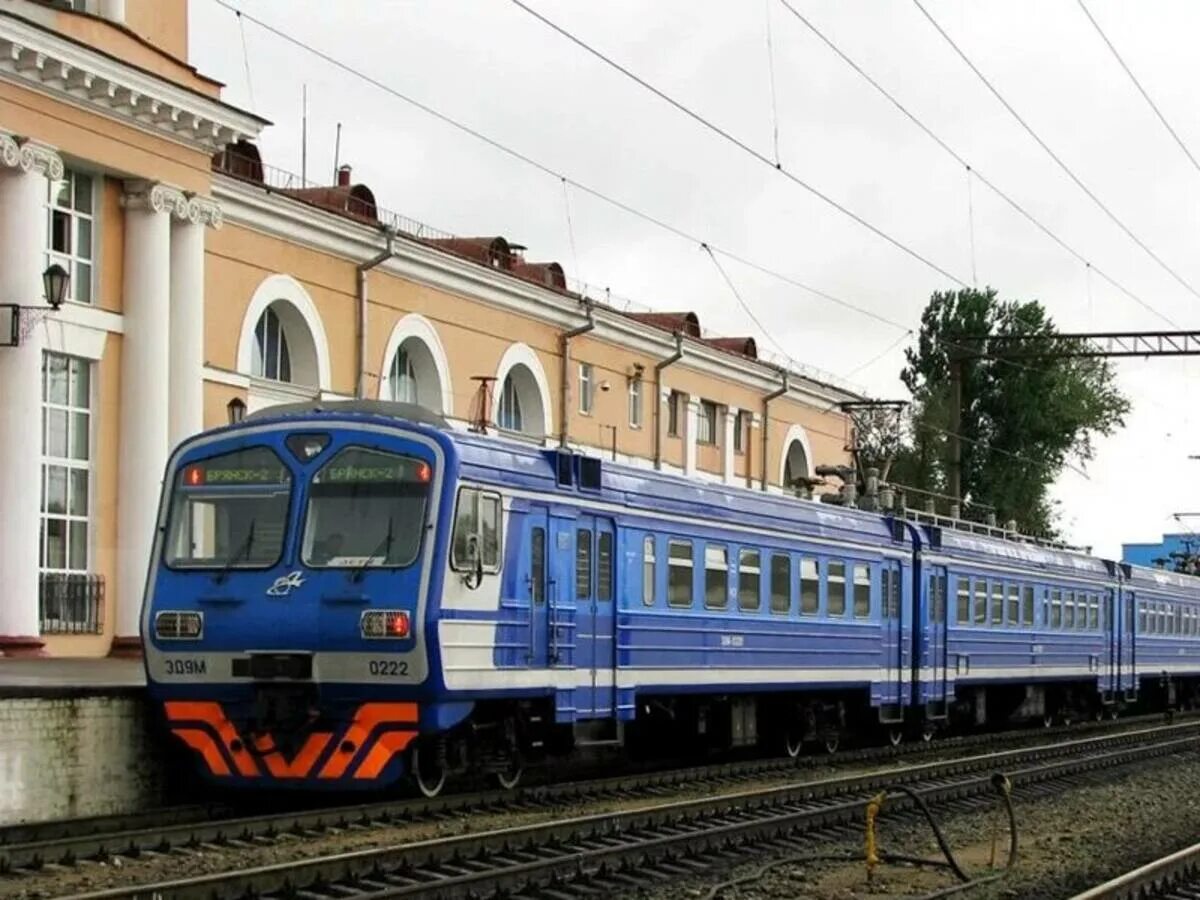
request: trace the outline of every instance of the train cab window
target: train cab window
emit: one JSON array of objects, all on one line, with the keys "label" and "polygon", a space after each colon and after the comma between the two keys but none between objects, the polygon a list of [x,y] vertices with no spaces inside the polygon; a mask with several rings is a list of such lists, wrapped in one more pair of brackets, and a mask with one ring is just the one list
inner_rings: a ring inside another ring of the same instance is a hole
[{"label": "train cab window", "polygon": [[1050,609],[1050,619],[1049,626],[1056,629],[1061,628],[1063,621],[1063,610],[1062,591],[1058,589],[1051,590]]},{"label": "train cab window", "polygon": [[855,564],[853,568],[853,614],[855,618],[869,618],[871,610],[871,572],[868,564]]},{"label": "train cab window", "polygon": [[991,616],[990,620],[992,625],[999,625],[1003,624],[1004,618],[1004,587],[1002,583],[997,582],[993,582],[991,586]]},{"label": "train cab window", "polygon": [[530,558],[530,577],[531,599],[536,606],[545,603],[546,564],[545,545],[546,531],[544,527],[537,526],[531,529]]},{"label": "train cab window", "polygon": [[1028,585],[1024,585],[1021,589],[1022,593],[1022,610],[1021,623],[1032,627],[1034,618],[1034,591],[1032,586]]},{"label": "train cab window", "polygon": [[772,613],[785,614],[790,613],[791,603],[791,557],[787,554],[779,553],[771,555],[770,586],[770,608]]},{"label": "train cab window", "polygon": [[164,549],[165,562],[170,568],[183,569],[267,568],[277,563],[282,551],[287,523],[292,476],[280,458],[268,447],[251,447],[189,463],[182,467],[176,476],[170,503],[170,517]]},{"label": "train cab window", "polygon": [[802,615],[817,615],[819,608],[820,574],[818,560],[806,558],[801,560],[800,567],[800,611]]},{"label": "train cab window", "polygon": [[670,606],[680,608],[691,608],[693,599],[693,544],[689,541],[672,539],[668,545],[668,602]]},{"label": "train cab window", "polygon": [[723,545],[707,544],[705,548],[705,607],[711,609],[725,609],[728,603],[729,578],[728,551]]},{"label": "train cab window", "polygon": [[643,542],[643,589],[642,594],[644,606],[654,606],[656,597],[656,547],[654,535],[646,535]]},{"label": "train cab window", "polygon": [[978,625],[986,625],[987,621],[987,605],[988,601],[986,581],[981,580],[977,580],[974,585],[974,596],[975,600],[974,609],[974,623]]},{"label": "train cab window", "polygon": [[591,594],[593,558],[592,531],[582,527],[576,531],[576,587],[575,594],[577,600],[591,600]]},{"label": "train cab window", "polygon": [[1006,623],[1010,626],[1015,626],[1020,624],[1020,589],[1016,584],[1011,584],[1006,587],[1007,593],[1007,608]]},{"label": "train cab window", "polygon": [[[432,475],[430,465],[419,459],[377,449],[350,446],[341,450],[316,472],[310,485],[302,548],[302,562],[311,567],[354,569],[409,566],[416,560],[425,532],[425,516]],[[495,517],[491,517],[491,528],[478,536],[486,562],[497,563]],[[491,495],[498,508],[498,497]]]},{"label": "train cab window", "polygon": [[597,536],[596,564],[597,568],[596,593],[597,600],[601,602],[611,601],[613,597],[613,533],[606,531],[600,531]]},{"label": "train cab window", "polygon": [[499,494],[474,488],[462,487],[459,492],[451,554],[451,568],[460,571],[470,571],[480,566],[484,572],[498,572],[500,565],[501,502]]},{"label": "train cab window", "polygon": [[826,573],[827,595],[827,616],[844,616],[846,609],[846,589],[845,562],[838,560],[829,560],[827,564]]},{"label": "train cab window", "polygon": [[738,604],[740,610],[750,612],[757,611],[761,604],[761,578],[760,551],[744,548],[739,551],[738,570]]},{"label": "train cab window", "polygon": [[956,618],[957,624],[969,624],[970,620],[970,580],[963,577],[956,577],[957,591]]}]

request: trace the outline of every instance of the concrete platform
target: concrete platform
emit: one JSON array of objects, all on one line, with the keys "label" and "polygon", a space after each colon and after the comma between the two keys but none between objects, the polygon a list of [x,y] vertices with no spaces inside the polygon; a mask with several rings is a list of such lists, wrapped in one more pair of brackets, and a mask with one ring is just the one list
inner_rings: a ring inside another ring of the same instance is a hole
[{"label": "concrete platform", "polygon": [[103,658],[0,658],[0,698],[33,697],[61,698],[68,697],[121,696],[141,693],[145,687],[144,663],[139,659]]}]

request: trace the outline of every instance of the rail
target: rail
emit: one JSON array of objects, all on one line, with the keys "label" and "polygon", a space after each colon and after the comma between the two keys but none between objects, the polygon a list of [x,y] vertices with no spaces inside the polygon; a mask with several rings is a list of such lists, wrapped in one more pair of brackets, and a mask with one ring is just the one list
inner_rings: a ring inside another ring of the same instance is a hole
[{"label": "rail", "polygon": [[[1195,844],[1147,864],[1074,896],[1071,900],[1149,900],[1160,897],[1191,897],[1200,896],[1200,844]],[[1179,890],[1186,885],[1187,890]]]}]

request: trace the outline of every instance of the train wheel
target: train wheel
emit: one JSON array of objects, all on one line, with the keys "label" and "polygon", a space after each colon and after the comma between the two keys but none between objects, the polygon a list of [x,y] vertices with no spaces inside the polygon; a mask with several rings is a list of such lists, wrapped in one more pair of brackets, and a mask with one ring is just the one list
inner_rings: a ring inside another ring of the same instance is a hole
[{"label": "train wheel", "polygon": [[936,727],[931,724],[927,724],[922,727],[921,737],[923,743],[931,743],[936,734]]},{"label": "train wheel", "polygon": [[1054,723],[1053,715],[1049,713],[1045,713],[1042,720],[1043,727],[1048,729],[1052,727]]},{"label": "train wheel", "polygon": [[524,771],[524,766],[518,757],[512,756],[508,766],[505,770],[492,772],[491,776],[499,788],[506,790],[514,790],[520,782]]},{"label": "train wheel", "polygon": [[888,738],[889,744],[893,747],[897,747],[903,742],[903,731],[899,728],[891,728],[888,732]]},{"label": "train wheel", "polygon": [[439,795],[445,786],[446,778],[446,768],[435,745],[427,743],[418,743],[413,749],[411,755],[411,770],[413,778],[421,794],[427,798],[433,798]]},{"label": "train wheel", "polygon": [[1111,720],[1116,720],[1119,716],[1119,710],[1115,704],[1108,711],[1108,718]]},{"label": "train wheel", "polygon": [[840,735],[833,735],[835,736],[825,738],[823,743],[825,749],[828,754],[834,754],[838,751],[840,740]]},{"label": "train wheel", "polygon": [[794,759],[800,755],[803,741],[797,730],[790,730],[785,733],[784,740],[784,747],[787,757]]}]

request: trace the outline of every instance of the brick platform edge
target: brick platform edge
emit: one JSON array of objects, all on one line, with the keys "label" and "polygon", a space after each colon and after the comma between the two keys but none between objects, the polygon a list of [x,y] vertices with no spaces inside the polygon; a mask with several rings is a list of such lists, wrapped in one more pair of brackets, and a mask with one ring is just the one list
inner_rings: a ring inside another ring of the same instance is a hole
[{"label": "brick platform edge", "polygon": [[44,646],[44,642],[40,637],[28,636],[10,636],[0,635],[0,657],[15,658],[42,657],[47,655]]},{"label": "brick platform edge", "polygon": [[141,658],[143,655],[142,642],[140,637],[114,637],[109,652],[109,657],[124,658]]}]

